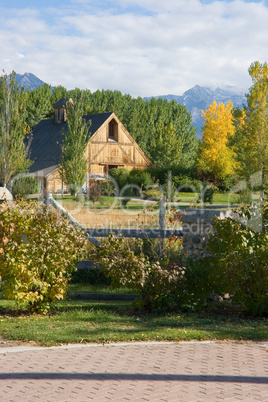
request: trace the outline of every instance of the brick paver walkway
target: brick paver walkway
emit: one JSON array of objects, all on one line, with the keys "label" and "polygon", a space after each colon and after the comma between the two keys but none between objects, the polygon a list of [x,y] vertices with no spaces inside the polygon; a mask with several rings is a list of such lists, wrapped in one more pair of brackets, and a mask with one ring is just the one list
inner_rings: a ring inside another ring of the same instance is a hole
[{"label": "brick paver walkway", "polygon": [[104,345],[74,345],[55,348],[0,348],[0,401],[96,401],[205,401],[209,402],[220,401],[268,401],[268,343],[254,343],[183,342],[179,343],[143,343]]}]

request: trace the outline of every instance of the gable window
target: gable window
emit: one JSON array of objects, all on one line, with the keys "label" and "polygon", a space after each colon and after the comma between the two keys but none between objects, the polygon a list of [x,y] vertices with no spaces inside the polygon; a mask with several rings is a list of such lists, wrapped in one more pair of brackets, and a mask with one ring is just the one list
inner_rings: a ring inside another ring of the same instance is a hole
[{"label": "gable window", "polygon": [[64,110],[65,109],[62,108],[58,109],[58,120],[61,122],[65,121],[64,120]]},{"label": "gable window", "polygon": [[111,141],[118,141],[118,124],[114,119],[110,121],[109,125],[108,140]]},{"label": "gable window", "polygon": [[54,118],[55,124],[60,124],[65,122],[66,120],[66,112],[64,107],[57,107],[59,108],[54,108],[55,113],[54,111],[55,120]]}]

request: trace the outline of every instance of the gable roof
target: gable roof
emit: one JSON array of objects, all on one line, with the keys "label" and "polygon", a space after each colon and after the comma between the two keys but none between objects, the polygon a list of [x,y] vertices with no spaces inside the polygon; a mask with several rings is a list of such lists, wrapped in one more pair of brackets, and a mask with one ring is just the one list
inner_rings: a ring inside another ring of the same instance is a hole
[{"label": "gable roof", "polygon": [[87,123],[90,119],[91,120],[91,124],[89,129],[90,135],[91,136],[93,136],[96,132],[113,113],[111,112],[107,112],[109,113],[103,113],[87,115],[83,116],[83,120],[84,118]]},{"label": "gable roof", "polygon": [[[34,162],[29,170],[31,173],[43,170],[47,173],[52,171],[58,163],[61,155],[61,148],[63,140],[62,131],[64,130],[68,131],[68,126],[67,122],[60,124],[55,124],[53,119],[47,119],[39,122],[33,129],[33,136],[30,148],[30,159]],[[109,113],[103,113],[83,116],[83,117],[87,123],[91,119],[91,125],[89,129],[90,136],[92,136],[112,114],[112,112]]]}]

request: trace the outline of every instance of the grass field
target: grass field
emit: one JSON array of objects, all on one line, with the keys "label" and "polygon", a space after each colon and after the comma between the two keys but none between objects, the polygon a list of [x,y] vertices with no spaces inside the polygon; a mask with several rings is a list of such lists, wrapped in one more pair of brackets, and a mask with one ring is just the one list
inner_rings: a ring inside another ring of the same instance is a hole
[{"label": "grass field", "polygon": [[86,227],[101,228],[125,228],[158,227],[158,210],[150,208],[141,208],[139,205],[135,208],[122,209],[117,206],[113,207],[109,206],[109,204],[98,205],[84,204],[62,200],[60,203],[80,224]]},{"label": "grass field", "polygon": [[[62,206],[81,224],[86,227],[95,228],[157,228],[159,225],[159,208],[158,203],[154,201],[138,199],[129,201],[126,207],[122,207],[120,200],[114,197],[102,197],[100,202],[84,201],[76,201],[70,196],[63,196],[65,198],[55,197]],[[167,204],[168,207],[175,207],[179,209],[193,207],[198,207],[197,201],[198,197],[198,193],[179,193],[178,203]],[[238,194],[231,195],[218,193],[214,195],[213,203],[228,207],[231,207],[238,202]],[[168,213],[167,220],[168,222]]]},{"label": "grass field", "polygon": [[[90,343],[95,342],[99,343],[143,341],[177,341],[204,340],[235,340],[240,341],[257,340],[261,341],[268,340],[268,323],[267,318],[251,318],[236,310],[232,309],[227,305],[213,305],[203,313],[186,313],[155,315],[142,315],[134,310],[130,301],[105,301],[91,300],[85,301],[68,299],[57,303],[49,315],[29,315],[26,311],[16,310],[14,302],[0,298],[0,339],[2,343],[7,341],[26,342],[45,346],[73,343]],[[69,291],[95,291],[100,288],[90,286],[86,290],[86,285],[80,286],[72,285]],[[103,286],[101,292],[111,292],[111,288]],[[121,289],[124,293],[127,289]]]}]

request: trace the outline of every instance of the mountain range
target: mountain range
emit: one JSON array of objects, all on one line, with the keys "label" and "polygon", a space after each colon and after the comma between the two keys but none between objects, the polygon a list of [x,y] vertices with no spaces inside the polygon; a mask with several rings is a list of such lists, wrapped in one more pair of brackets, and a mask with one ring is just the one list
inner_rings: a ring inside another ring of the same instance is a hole
[{"label": "mountain range", "polygon": [[[175,95],[169,95],[157,96],[154,98],[159,98],[166,99],[169,101],[175,100],[178,103],[183,104],[192,115],[192,121],[197,130],[197,137],[200,138],[202,137],[201,129],[204,121],[202,117],[201,112],[203,109],[207,109],[208,107],[214,100],[218,103],[222,102],[225,104],[229,101],[233,103],[234,107],[241,107],[246,103],[245,91],[238,87],[233,86],[215,87],[203,87],[196,85],[190,89],[185,92],[181,96]],[[151,99],[149,98],[143,98],[146,99]]]},{"label": "mountain range", "polygon": [[[194,87],[184,92],[183,95],[167,95],[155,96],[155,98],[161,98],[170,101],[174,100],[178,103],[183,104],[192,115],[192,121],[197,130],[197,137],[200,138],[202,137],[201,129],[204,121],[201,115],[201,111],[206,108],[215,100],[217,103],[222,102],[226,104],[228,101],[232,102],[235,107],[241,107],[246,101],[245,90],[234,86],[212,87],[202,87],[196,84]],[[31,90],[35,89],[39,86],[46,84],[32,73],[26,73],[22,75],[16,73],[16,78],[19,85]],[[152,97],[145,97],[144,100],[150,99]]]}]

